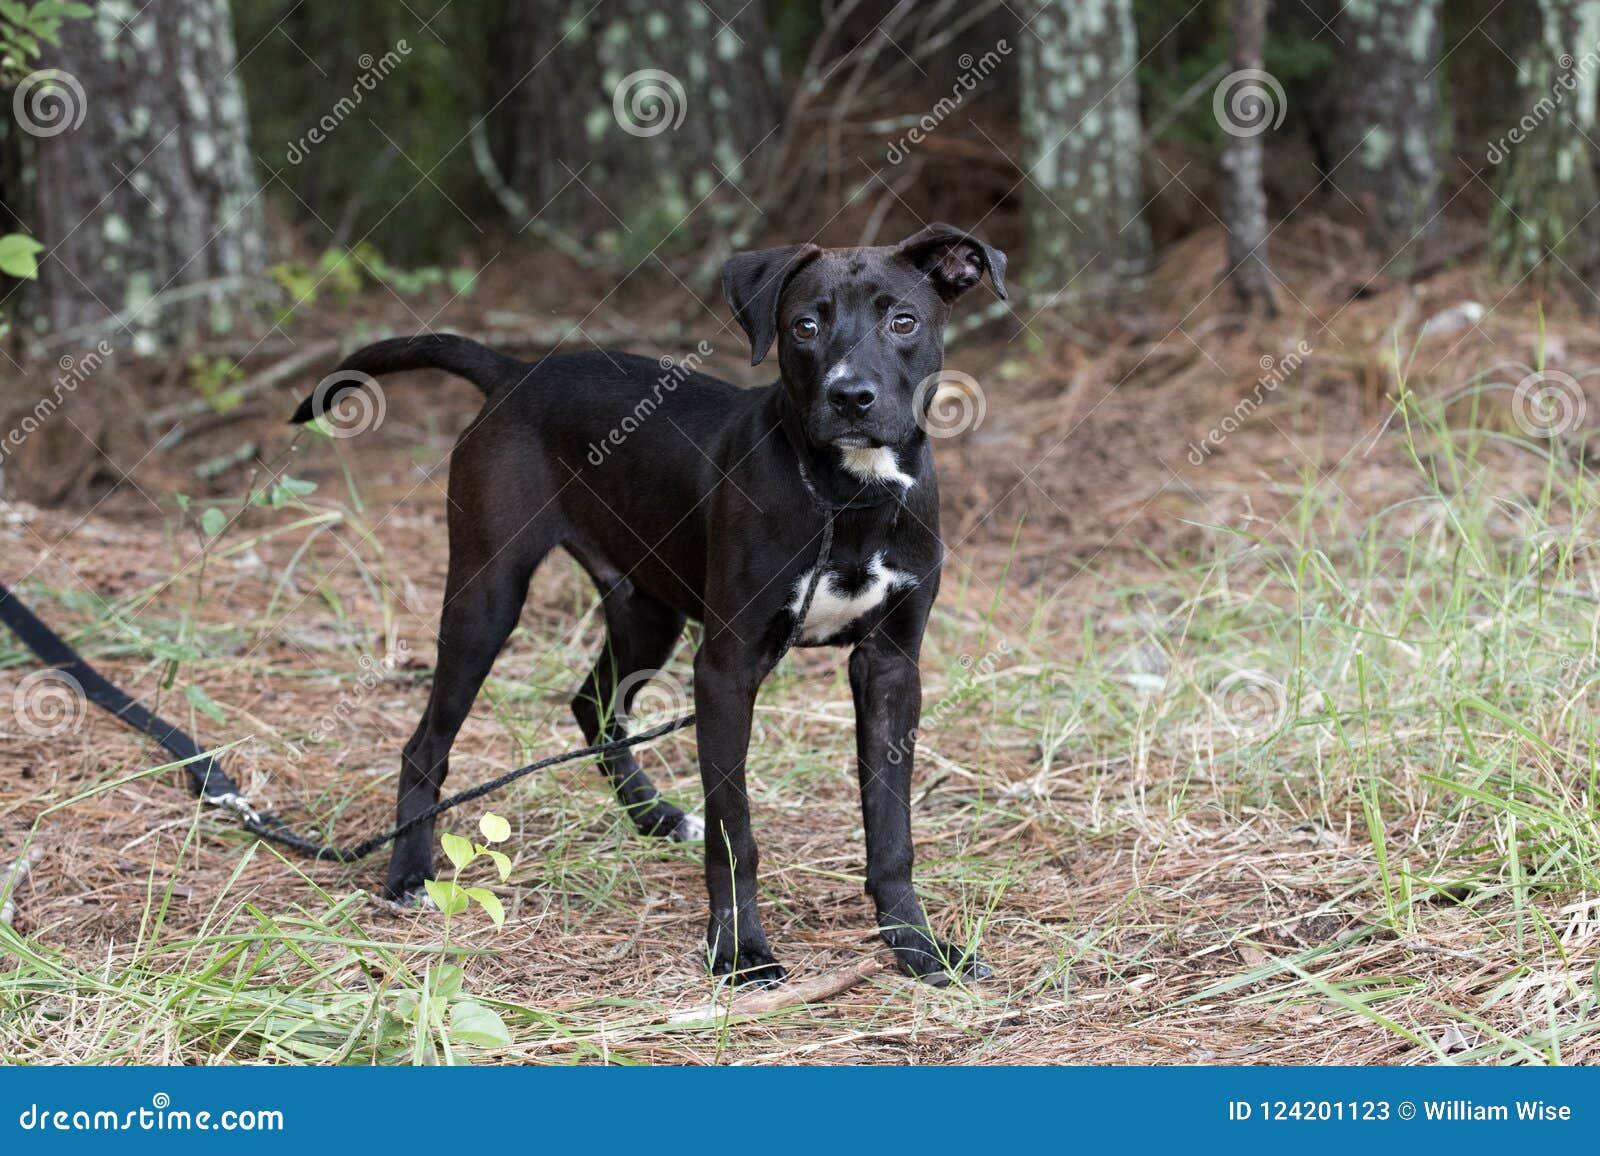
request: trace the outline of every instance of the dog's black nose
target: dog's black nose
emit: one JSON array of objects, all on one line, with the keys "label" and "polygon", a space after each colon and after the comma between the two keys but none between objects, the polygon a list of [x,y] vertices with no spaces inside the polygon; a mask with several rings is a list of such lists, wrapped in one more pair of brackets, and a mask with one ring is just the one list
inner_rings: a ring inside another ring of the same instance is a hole
[{"label": "dog's black nose", "polygon": [[834,409],[847,416],[856,416],[866,413],[875,403],[877,392],[876,387],[870,383],[857,380],[837,383],[829,388],[828,395],[829,402]]}]

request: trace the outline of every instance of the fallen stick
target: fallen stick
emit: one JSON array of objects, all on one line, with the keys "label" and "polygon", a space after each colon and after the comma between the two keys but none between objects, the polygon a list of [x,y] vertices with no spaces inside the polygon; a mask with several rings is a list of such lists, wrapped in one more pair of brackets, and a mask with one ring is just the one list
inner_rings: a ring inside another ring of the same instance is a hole
[{"label": "fallen stick", "polygon": [[886,963],[877,956],[869,956],[852,964],[831,970],[797,982],[736,997],[723,1009],[714,1004],[672,1013],[665,1022],[678,1025],[731,1022],[830,999],[848,990],[868,978],[887,969]]},{"label": "fallen stick", "polygon": [[0,876],[0,918],[0,922],[11,926],[16,912],[16,895],[30,872],[32,866],[39,856],[39,850],[34,848],[21,857]]}]

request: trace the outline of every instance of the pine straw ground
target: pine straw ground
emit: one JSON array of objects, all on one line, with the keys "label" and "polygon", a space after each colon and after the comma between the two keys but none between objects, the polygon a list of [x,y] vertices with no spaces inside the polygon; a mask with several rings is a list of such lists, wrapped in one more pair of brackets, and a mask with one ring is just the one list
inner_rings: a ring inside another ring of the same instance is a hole
[{"label": "pine straw ground", "polygon": [[[1582,312],[1554,299],[1542,337],[1533,294],[1465,266],[1413,286],[1373,280],[1341,236],[1309,227],[1282,238],[1283,317],[1241,328],[1213,287],[1215,236],[1175,251],[1138,302],[1117,302],[1071,331],[1040,315],[1014,340],[988,333],[956,346],[950,362],[983,382],[988,414],[979,430],[938,446],[951,562],[923,656],[926,725],[915,792],[920,886],[937,925],[982,949],[997,978],[971,990],[928,990],[884,972],[826,1001],[709,1027],[666,1022],[716,994],[697,947],[704,926],[698,849],[636,839],[586,765],[528,779],[489,805],[512,820],[510,883],[473,868],[506,902],[509,920],[394,913],[371,900],[382,859],[347,869],[285,860],[194,805],[156,750],[94,711],[49,739],[0,719],[0,854],[37,857],[0,944],[0,1055],[25,1062],[403,1062],[440,1046],[393,1018],[445,954],[464,964],[466,989],[506,1019],[510,1047],[442,1040],[471,1062],[876,1063],[1277,1063],[1584,1062],[1599,1058],[1600,846],[1595,824],[1596,492],[1579,423],[1555,438],[1531,437],[1512,420],[1511,389],[1539,359],[1583,381],[1600,349]],[[318,490],[248,514],[207,547],[173,495],[237,500],[250,486],[243,470],[208,488],[188,474],[196,460],[258,435],[270,461],[288,440],[275,416],[154,457],[96,511],[7,508],[4,575],[104,668],[217,745],[259,802],[352,839],[387,821],[398,752],[424,701],[445,564],[443,461],[474,400],[470,387],[431,379],[390,385],[386,424],[356,442],[306,438],[287,468]],[[788,661],[761,696],[752,774],[768,933],[798,979],[859,960],[877,948],[866,900],[844,654],[810,650]],[[469,783],[578,740],[565,703],[599,641],[590,593],[561,556],[539,573],[522,622],[457,746],[452,783]],[[1281,359],[1302,337],[1313,350],[1215,452],[1194,465],[1189,448],[1253,391],[1265,356]],[[693,732],[660,742],[645,759],[672,796],[695,801]],[[1477,326],[1420,334],[1426,321],[1469,299],[1493,308]],[[0,695],[11,696],[34,666],[2,639]],[[689,669],[685,644],[653,709],[666,712]],[[737,373],[734,342],[716,334],[718,368]],[[203,687],[221,722],[194,709],[188,687]],[[446,826],[475,832],[480,804]]]}]

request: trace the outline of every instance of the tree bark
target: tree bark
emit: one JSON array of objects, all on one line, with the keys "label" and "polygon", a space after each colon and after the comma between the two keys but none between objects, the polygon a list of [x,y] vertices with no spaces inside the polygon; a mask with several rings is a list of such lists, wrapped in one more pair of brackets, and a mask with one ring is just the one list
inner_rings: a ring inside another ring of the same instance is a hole
[{"label": "tree bark", "polygon": [[1600,41],[1600,0],[1538,0],[1538,35],[1519,53],[1521,82],[1517,107],[1521,119],[1506,118],[1505,135],[1489,143],[1485,159],[1497,169],[1498,198],[1491,210],[1490,235],[1493,253],[1506,275],[1520,277],[1541,269],[1554,278],[1564,277],[1589,286],[1600,273],[1600,216],[1593,208],[1600,199],[1592,153],[1597,123],[1595,50]]},{"label": "tree bark", "polygon": [[1220,119],[1227,138],[1221,160],[1226,176],[1227,275],[1239,300],[1245,307],[1276,315],[1276,306],[1267,250],[1268,227],[1264,172],[1264,135],[1273,128],[1282,111],[1281,90],[1267,84],[1263,66],[1267,0],[1232,0],[1232,72],[1218,95],[1245,98],[1242,121],[1226,114]]},{"label": "tree bark", "polygon": [[491,86],[490,144],[500,173],[543,223],[621,234],[623,244],[655,241],[707,206],[736,202],[780,143],[781,103],[777,54],[767,29],[763,4],[732,0],[609,0],[594,10],[584,0],[504,0],[502,33],[494,47],[496,86]]},{"label": "tree bark", "polygon": [[1142,218],[1141,147],[1136,40],[1130,0],[1047,0],[1020,39],[1022,46],[1022,123],[1027,179],[1024,184],[1024,222],[1028,248],[1027,277],[1036,290],[1058,292],[1070,284],[1084,286],[1141,270],[1149,260],[1149,232]]},{"label": "tree bark", "polygon": [[[118,319],[112,337],[148,342],[190,332],[198,325],[227,329],[239,280],[260,270],[264,252],[260,190],[246,137],[246,114],[226,0],[163,0],[136,13],[102,3],[91,17],[62,24],[60,49],[49,63],[70,75],[53,91],[31,90],[42,131],[23,125],[36,138],[35,235],[48,249],[40,274],[41,321],[55,331]],[[212,283],[214,290],[179,294],[180,307],[156,307],[151,300],[164,291]],[[48,120],[52,103],[65,122]]]},{"label": "tree bark", "polygon": [[1433,230],[1440,180],[1437,150],[1441,122],[1437,66],[1441,41],[1439,0],[1348,0],[1338,18],[1341,85],[1332,180],[1366,212],[1370,237],[1395,251],[1395,266],[1402,272]]}]

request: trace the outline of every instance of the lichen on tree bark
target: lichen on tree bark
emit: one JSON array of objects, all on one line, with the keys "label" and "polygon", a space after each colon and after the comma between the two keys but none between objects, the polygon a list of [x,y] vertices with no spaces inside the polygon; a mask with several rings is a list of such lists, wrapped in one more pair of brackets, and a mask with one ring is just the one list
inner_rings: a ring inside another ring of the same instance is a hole
[{"label": "lichen on tree bark", "polygon": [[[261,269],[264,255],[259,181],[249,149],[243,90],[234,70],[235,53],[227,0],[167,0],[146,7],[127,0],[100,0],[91,17],[62,25],[62,44],[48,64],[72,74],[84,91],[83,121],[76,127],[38,140],[35,150],[36,232],[51,254],[41,268],[38,320],[53,331],[115,321],[114,336],[148,345],[197,328],[228,329],[239,284]],[[177,308],[151,303],[164,292],[202,285],[211,288],[185,295]]]},{"label": "lichen on tree bark", "polygon": [[649,247],[691,215],[714,217],[720,207],[736,202],[780,142],[781,101],[776,50],[767,29],[763,5],[730,0],[611,0],[598,8],[585,0],[511,0],[506,9],[505,34],[496,48],[501,102],[489,120],[492,150],[502,175],[546,224],[577,228]]},{"label": "lichen on tree bark", "polygon": [[1056,293],[1070,284],[1078,288],[1143,268],[1149,257],[1150,239],[1142,216],[1141,143],[1135,30],[1129,0],[1051,0],[1039,6],[1022,43],[1022,121],[1026,178],[1023,185],[1028,281],[1037,290]]},{"label": "lichen on tree bark", "polygon": [[1440,181],[1438,155],[1441,126],[1438,68],[1441,36],[1439,0],[1347,0],[1337,18],[1342,53],[1340,107],[1336,122],[1336,164],[1330,178],[1367,214],[1369,235],[1391,250],[1396,268],[1405,266],[1434,229]]},{"label": "lichen on tree bark", "polygon": [[1600,270],[1600,214],[1594,210],[1600,195],[1594,168],[1594,145],[1600,77],[1600,0],[1538,0],[1538,36],[1520,52],[1520,105],[1507,116],[1505,135],[1487,145],[1486,160],[1500,169],[1494,180],[1499,195],[1491,211],[1490,237],[1493,254],[1505,275],[1518,278],[1536,271],[1553,279],[1570,279],[1591,287]]}]

